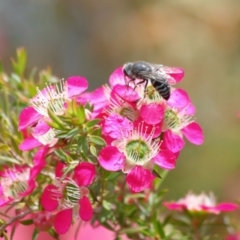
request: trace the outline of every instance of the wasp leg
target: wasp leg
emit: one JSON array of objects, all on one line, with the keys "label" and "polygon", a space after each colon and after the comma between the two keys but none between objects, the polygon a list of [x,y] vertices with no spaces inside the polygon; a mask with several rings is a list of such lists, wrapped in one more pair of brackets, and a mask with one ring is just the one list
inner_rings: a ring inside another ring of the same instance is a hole
[{"label": "wasp leg", "polygon": [[[128,87],[130,82],[132,82],[136,80],[137,79],[133,78],[129,80],[126,84],[127,88]],[[126,76],[124,77],[125,79],[126,80]],[[127,81],[125,81],[125,82],[126,82]]]},{"label": "wasp leg", "polygon": [[148,79],[145,79],[144,93],[144,98],[146,96],[147,92]]}]

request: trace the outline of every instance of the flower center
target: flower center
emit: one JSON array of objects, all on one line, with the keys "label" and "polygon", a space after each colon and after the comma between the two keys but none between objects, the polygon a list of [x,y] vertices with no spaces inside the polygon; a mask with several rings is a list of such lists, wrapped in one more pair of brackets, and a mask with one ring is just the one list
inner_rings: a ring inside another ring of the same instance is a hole
[{"label": "flower center", "polygon": [[175,129],[179,127],[177,126],[179,126],[181,122],[176,112],[170,109],[166,111],[164,117],[164,123],[168,128]]},{"label": "flower center", "polygon": [[147,95],[150,100],[155,100],[159,95],[156,90],[152,85],[148,85],[146,89],[146,91]]},{"label": "flower center", "polygon": [[60,197],[61,192],[62,193],[62,197],[61,198],[57,197],[58,200],[60,205],[61,209],[67,209],[75,207],[78,203],[80,198],[81,198],[81,193],[79,188],[77,184],[71,179],[64,179],[63,181],[57,180],[58,190],[54,190],[56,197],[58,193]]},{"label": "flower center", "polygon": [[134,110],[134,109],[126,107],[122,107],[120,110],[119,115],[120,113],[120,115],[125,117],[131,121],[134,121],[136,118],[136,114]]},{"label": "flower center", "polygon": [[141,165],[145,164],[149,159],[149,154],[151,150],[150,149],[148,145],[144,140],[140,139],[136,140],[133,140],[128,142],[126,146],[126,155],[127,159],[136,164]]},{"label": "flower center", "polygon": [[1,182],[3,193],[4,196],[7,197],[14,199],[18,198],[19,196],[20,195],[27,191],[28,187],[28,180],[27,182],[29,175],[29,169],[24,170],[24,172],[18,172],[15,170],[14,172],[14,169],[12,169],[7,172],[7,176],[2,178],[1,177]]}]

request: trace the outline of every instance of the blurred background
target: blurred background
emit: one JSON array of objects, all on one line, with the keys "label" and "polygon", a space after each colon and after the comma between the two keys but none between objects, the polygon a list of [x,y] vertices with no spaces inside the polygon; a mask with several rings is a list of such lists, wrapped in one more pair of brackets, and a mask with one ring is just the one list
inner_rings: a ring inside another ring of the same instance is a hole
[{"label": "blurred background", "polygon": [[129,61],[143,60],[170,66],[176,66],[184,68],[186,74],[183,82],[176,87],[184,88],[189,94],[197,110],[197,120],[203,128],[205,135],[205,141],[203,145],[198,147],[187,143],[178,161],[176,169],[171,171],[164,183],[164,187],[170,189],[165,199],[177,199],[182,197],[190,190],[199,193],[203,191],[213,191],[218,197],[218,201],[223,200],[227,201],[240,199],[240,118],[236,117],[240,109],[240,0],[220,0],[216,1],[198,0],[157,0],[120,0],[85,1],[77,0],[50,0],[1,0],[0,5],[0,56],[6,69],[10,69],[10,58],[14,56],[16,48],[23,46],[27,48],[29,59],[29,69],[36,67],[40,69],[51,66],[54,74],[61,78],[66,78],[72,75],[86,76],[90,83],[91,90],[108,81],[108,77],[115,68]]}]

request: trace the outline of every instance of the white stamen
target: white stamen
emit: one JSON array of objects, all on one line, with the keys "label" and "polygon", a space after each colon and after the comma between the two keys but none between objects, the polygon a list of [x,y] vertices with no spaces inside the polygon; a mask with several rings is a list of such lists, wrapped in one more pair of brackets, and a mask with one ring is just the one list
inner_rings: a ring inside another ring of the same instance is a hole
[{"label": "white stamen", "polygon": [[5,197],[9,197],[14,199],[18,198],[20,194],[24,193],[28,188],[28,183],[30,171],[29,169],[24,169],[24,171],[19,171],[13,168],[11,169],[6,170],[5,176],[0,179],[1,183],[3,194]]},{"label": "white stamen", "polygon": [[44,134],[40,136],[35,137],[33,133],[33,135],[36,139],[44,145],[49,145],[50,147],[54,145],[58,140],[59,139],[55,138],[56,134],[56,130],[55,130],[51,128],[50,127],[49,131]]},{"label": "white stamen", "polygon": [[47,110],[49,109],[55,113],[53,114],[59,115],[63,114],[64,110],[64,103],[66,102],[67,96],[67,83],[62,80],[62,81],[59,82],[59,87],[58,84],[57,84],[53,86],[51,85],[47,85],[45,89],[41,92],[38,87],[37,90],[37,95],[33,98],[29,100],[31,104],[34,108],[36,111],[45,116],[48,116]]},{"label": "white stamen", "polygon": [[52,198],[58,201],[61,209],[67,209],[75,207],[78,203],[80,198],[81,198],[81,193],[79,188],[75,181],[71,179],[65,179],[61,181],[58,177],[55,182],[55,184],[57,187],[57,189],[53,189],[51,190],[52,194]]},{"label": "white stamen", "polygon": [[[160,150],[159,149],[161,143],[158,141],[153,141],[153,137],[155,130],[154,126],[153,128],[149,134],[147,132],[147,127],[144,128],[143,124],[139,124],[138,127],[128,132],[128,134],[122,132],[122,138],[121,140],[117,140],[113,142],[113,145],[119,148],[120,151],[123,152],[127,159],[130,163],[134,163],[139,165],[143,165],[145,164],[157,155]],[[138,141],[140,147],[144,147],[142,144],[145,144],[146,149],[147,147],[149,152],[145,152],[143,156],[140,152],[138,153],[136,149],[128,149],[127,151],[127,147],[132,142],[134,141]]]}]

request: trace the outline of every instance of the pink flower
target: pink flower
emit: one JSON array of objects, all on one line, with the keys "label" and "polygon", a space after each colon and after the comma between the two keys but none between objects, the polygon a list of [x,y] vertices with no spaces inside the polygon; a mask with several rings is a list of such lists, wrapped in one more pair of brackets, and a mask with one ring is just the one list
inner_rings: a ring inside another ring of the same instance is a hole
[{"label": "pink flower", "polygon": [[175,167],[175,161],[174,157],[169,155],[169,152],[161,152],[160,147],[160,143],[153,139],[155,129],[153,126],[151,134],[147,132],[143,124],[139,124],[137,127],[123,133],[122,130],[122,136],[111,142],[111,144],[103,148],[100,152],[98,160],[101,166],[105,169],[109,171],[116,171],[121,170],[127,174],[126,180],[128,185],[132,191],[136,192],[140,192],[149,187],[154,177],[151,171],[154,164],[156,164],[163,168],[167,169],[171,169]]},{"label": "pink flower", "polygon": [[[184,92],[184,91],[180,90],[177,94],[172,94],[169,100],[171,104],[166,109],[163,121],[164,140],[167,148],[173,152],[178,152],[184,147],[185,143],[182,136],[184,136],[192,143],[196,145],[202,145],[204,138],[202,130],[199,124],[192,120],[192,116],[196,110]],[[186,100],[180,100],[184,98]]]},{"label": "pink flower", "polygon": [[49,230],[52,226],[53,225],[54,215],[53,217],[52,213],[44,211],[40,211],[40,212],[33,213],[32,216],[34,226],[41,231],[45,231]]},{"label": "pink flower", "polygon": [[23,166],[18,165],[12,168],[8,167],[3,168],[3,169],[0,173],[0,206],[6,205],[13,201],[20,199],[30,194],[34,190],[35,186],[35,179],[37,175],[38,175],[45,165],[45,161],[44,159],[47,149],[48,148],[41,148],[35,155],[33,159],[33,167]]},{"label": "pink flower", "polygon": [[94,165],[90,163],[86,162],[82,162],[77,165],[74,171],[73,180],[69,177],[63,178],[65,179],[60,178],[62,166],[59,165],[56,173],[58,176],[54,185],[52,184],[48,185],[44,190],[41,199],[41,203],[44,209],[51,212],[57,210],[57,213],[54,219],[54,226],[56,230],[59,234],[63,234],[67,232],[70,227],[73,218],[78,218],[78,216],[84,221],[89,221],[92,217],[93,212],[92,207],[90,201],[88,197],[89,191],[87,187],[93,183],[96,174],[96,170]]},{"label": "pink flower", "polygon": [[168,209],[173,210],[181,211],[186,210],[192,213],[200,213],[198,212],[207,213],[218,214],[222,212],[227,212],[236,210],[238,207],[238,205],[233,203],[223,203],[217,204],[216,201],[215,196],[211,192],[208,197],[208,195],[204,193],[199,194],[201,195],[196,195],[190,192],[186,196],[186,197],[181,199],[176,202],[164,202],[164,204]]},{"label": "pink flower", "polygon": [[103,127],[103,133],[115,139],[121,138],[123,136],[127,134],[127,132],[128,132],[133,129],[133,125],[131,121],[126,118],[121,116],[117,114],[113,114],[111,115],[105,119]]},{"label": "pink flower", "polygon": [[103,110],[108,104],[108,100],[105,95],[104,90],[104,86],[103,86],[96,89],[92,92],[83,93],[76,99],[79,104],[85,105],[86,103],[90,103],[93,107],[92,117],[96,117],[100,114],[101,114]]},{"label": "pink flower", "polygon": [[225,240],[240,240],[240,233],[236,233],[234,234],[228,235]]},{"label": "pink flower", "polygon": [[25,165],[24,166],[16,165],[17,166],[11,168],[9,167],[5,167],[0,173],[0,206],[2,206],[6,205],[14,200],[22,198],[28,195],[34,190],[35,186],[35,179],[37,175],[38,175],[45,165],[45,161],[44,158],[46,153],[46,149],[42,147],[35,155],[33,159],[33,167],[29,167]]},{"label": "pink flower", "polygon": [[32,129],[31,135],[22,142],[19,147],[22,151],[26,151],[42,145],[47,145],[52,146],[59,140],[55,137],[56,133],[55,130],[50,127],[47,123],[50,119],[48,115],[48,109],[52,111],[56,115],[63,115],[66,107],[66,101],[73,99],[79,96],[82,92],[86,90],[88,86],[88,84],[85,78],[76,76],[74,76],[67,79],[66,82],[60,81],[58,86],[57,84],[48,86],[41,91],[37,88],[37,94],[34,98],[30,99],[31,108],[30,106],[22,110],[19,117],[19,123],[18,130],[20,131],[24,130],[29,127],[33,128]]}]

